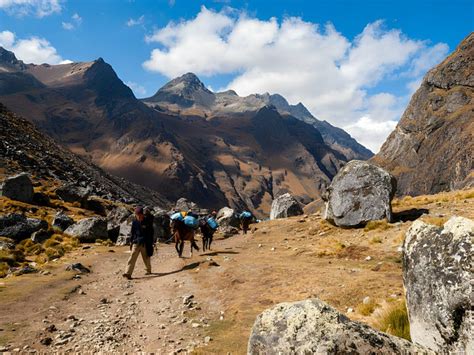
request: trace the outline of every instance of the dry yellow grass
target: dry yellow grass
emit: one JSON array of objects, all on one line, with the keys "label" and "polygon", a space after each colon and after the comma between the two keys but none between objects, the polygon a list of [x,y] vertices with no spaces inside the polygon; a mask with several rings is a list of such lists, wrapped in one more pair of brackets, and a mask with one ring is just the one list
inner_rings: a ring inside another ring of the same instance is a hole
[{"label": "dry yellow grass", "polygon": [[367,232],[373,230],[386,230],[390,228],[392,226],[385,220],[379,220],[375,221],[369,221],[364,228],[365,231]]},{"label": "dry yellow grass", "polygon": [[375,328],[384,332],[390,334],[409,340],[411,340],[410,335],[410,327],[408,318],[408,314],[405,301],[395,301],[397,302],[388,303],[385,307],[375,318],[373,324]]}]

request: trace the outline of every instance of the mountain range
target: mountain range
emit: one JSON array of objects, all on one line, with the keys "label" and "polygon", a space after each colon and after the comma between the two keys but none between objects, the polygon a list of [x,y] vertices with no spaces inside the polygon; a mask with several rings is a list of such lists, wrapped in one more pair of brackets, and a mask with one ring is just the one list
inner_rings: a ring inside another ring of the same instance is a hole
[{"label": "mountain range", "polygon": [[151,98],[142,101],[135,98],[132,92],[118,77],[111,66],[100,59],[90,62],[55,65],[33,65],[17,60],[12,52],[0,48],[0,99],[9,109],[33,122],[39,129],[72,151],[89,160],[110,173],[155,190],[166,200],[173,201],[181,197],[189,198],[204,207],[214,208],[225,205],[237,208],[248,208],[259,214],[268,213],[273,198],[284,192],[290,192],[305,204],[318,197],[321,191],[337,172],[340,167],[353,158],[366,159],[373,155],[342,130],[317,120],[300,104],[292,106],[280,95],[253,95],[243,98],[230,91],[215,94],[208,90],[194,74],[186,74],[169,82]]}]

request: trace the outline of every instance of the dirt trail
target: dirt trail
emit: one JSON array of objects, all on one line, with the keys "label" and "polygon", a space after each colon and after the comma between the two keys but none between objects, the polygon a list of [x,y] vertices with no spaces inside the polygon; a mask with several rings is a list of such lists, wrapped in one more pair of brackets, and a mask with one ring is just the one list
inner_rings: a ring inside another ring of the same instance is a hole
[{"label": "dirt trail", "polygon": [[[316,214],[262,223],[254,226],[254,232],[246,236],[239,235],[228,239],[217,238],[210,253],[195,253],[194,258],[178,259],[173,245],[160,245],[158,253],[152,259],[153,275],[145,276],[142,260],[138,260],[133,281],[125,280],[121,275],[129,255],[127,247],[114,247],[92,246],[88,249],[76,250],[58,262],[49,264],[50,275],[34,274],[0,280],[0,348],[7,346],[9,350],[28,348],[43,351],[97,351],[179,353],[245,354],[248,337],[255,318],[261,311],[277,303],[317,297],[330,304],[351,318],[372,324],[374,315],[364,315],[357,310],[365,297],[370,297],[381,310],[387,302],[403,299],[403,291],[400,248],[406,231],[412,223],[408,218],[392,224],[382,223],[366,229],[340,229],[330,226]],[[427,214],[420,218],[432,223],[443,224],[452,214],[474,218],[474,194],[458,197],[453,195],[406,200],[395,207],[395,211],[405,211],[405,217],[415,216],[420,210]],[[73,279],[75,272],[65,271],[65,265],[78,261],[91,268],[92,272]],[[39,342],[50,337],[53,343],[45,346]],[[185,245],[185,256],[189,256],[189,245]]]}]

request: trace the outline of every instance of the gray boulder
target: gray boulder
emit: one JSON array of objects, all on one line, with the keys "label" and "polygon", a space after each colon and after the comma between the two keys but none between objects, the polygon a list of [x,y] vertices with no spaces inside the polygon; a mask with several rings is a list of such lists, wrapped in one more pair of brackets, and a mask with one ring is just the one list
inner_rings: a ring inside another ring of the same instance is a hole
[{"label": "gray boulder", "polygon": [[116,245],[121,246],[129,245],[130,244],[131,230],[131,221],[126,221],[121,224],[120,225],[119,233],[118,237],[116,241]]},{"label": "gray boulder", "polygon": [[70,184],[65,184],[59,187],[55,191],[56,195],[62,200],[66,202],[77,202],[84,203],[90,195],[90,190],[86,188],[82,187],[69,183]]},{"label": "gray boulder", "polygon": [[33,202],[33,196],[34,194],[33,185],[30,178],[28,174],[22,173],[8,178],[0,185],[0,196],[4,196],[9,198],[15,200],[27,203]]},{"label": "gray boulder", "polygon": [[234,210],[228,207],[222,207],[218,212],[216,217],[217,221],[219,224],[219,226],[223,227],[230,226],[236,228],[240,228],[240,221]]},{"label": "gray boulder", "polygon": [[195,203],[185,198],[182,198],[178,199],[175,206],[175,210],[183,211],[187,211],[191,210],[195,211],[199,209],[198,205]]},{"label": "gray boulder", "polygon": [[406,293],[410,325],[410,333],[413,341],[428,347],[438,352],[470,354],[474,354],[474,314],[472,308],[474,301],[472,263],[474,231],[474,221],[461,217],[452,217],[442,228],[427,224],[421,221],[415,221],[407,232],[403,248],[403,276]]},{"label": "gray boulder", "polygon": [[36,243],[42,243],[51,237],[52,233],[52,232],[46,229],[41,229],[41,230],[34,232],[31,236],[31,240]]},{"label": "gray boulder", "polygon": [[340,227],[349,227],[364,226],[368,221],[386,219],[391,222],[392,218],[391,202],[396,190],[396,181],[394,177],[383,169],[372,164],[362,161],[353,160],[346,164],[338,173],[334,178],[323,197],[326,201],[325,219]]},{"label": "gray boulder", "polygon": [[130,218],[132,214],[129,210],[122,206],[118,206],[120,207],[115,208],[108,212],[107,217],[107,223],[108,239],[115,243],[118,240],[120,232],[120,225],[129,218]]},{"label": "gray boulder", "polygon": [[301,215],[304,213],[302,208],[298,201],[292,196],[288,193],[279,196],[273,200],[271,208],[270,217],[271,220],[282,218],[285,218],[293,216]]},{"label": "gray boulder", "polygon": [[226,226],[219,226],[219,230],[225,238],[230,237],[234,235],[236,235],[240,232],[238,228],[228,225],[224,225]]},{"label": "gray boulder", "polygon": [[253,326],[248,345],[248,354],[366,354],[424,354],[433,353],[427,349],[400,338],[377,331],[364,324],[352,321],[328,305],[317,299],[310,299],[292,303],[281,303],[265,311],[258,316]]},{"label": "gray boulder", "polygon": [[108,239],[107,227],[107,223],[104,218],[94,217],[83,219],[78,222],[67,228],[64,232],[65,233],[78,238],[80,242],[94,242],[98,239]]},{"label": "gray boulder", "polygon": [[8,215],[0,216],[0,236],[4,236],[12,239],[18,242],[24,239],[30,238],[33,233],[41,229],[48,229],[48,224],[46,221],[32,218],[27,218],[26,216],[19,214],[10,214]]},{"label": "gray boulder", "polygon": [[66,230],[68,227],[74,224],[74,220],[73,219],[62,212],[58,212],[55,216],[52,223],[52,226],[62,231]]}]

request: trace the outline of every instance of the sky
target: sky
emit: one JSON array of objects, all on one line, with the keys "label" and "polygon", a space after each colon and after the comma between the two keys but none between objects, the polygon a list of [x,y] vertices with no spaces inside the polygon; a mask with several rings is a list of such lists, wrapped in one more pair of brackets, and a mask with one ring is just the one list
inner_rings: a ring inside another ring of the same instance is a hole
[{"label": "sky", "polygon": [[212,91],[232,89],[242,96],[254,93],[280,93],[292,104],[303,103],[314,116],[344,129],[373,152],[377,152],[396,124],[427,71],[440,62],[474,29],[474,0],[397,0],[314,0],[270,1],[211,0],[207,1],[185,0],[0,0],[0,45],[14,52],[18,58],[28,63],[42,63],[57,64],[72,61],[90,61],[101,57],[113,66],[118,75],[134,92],[137,97],[150,97],[171,78],[193,71]]}]

